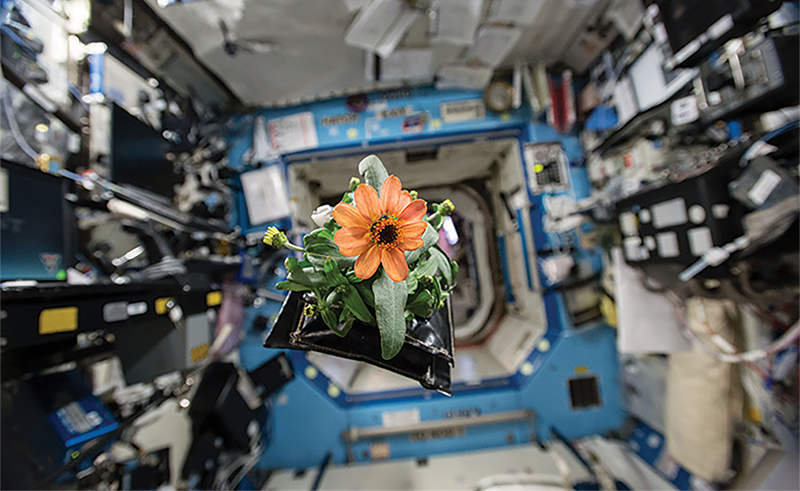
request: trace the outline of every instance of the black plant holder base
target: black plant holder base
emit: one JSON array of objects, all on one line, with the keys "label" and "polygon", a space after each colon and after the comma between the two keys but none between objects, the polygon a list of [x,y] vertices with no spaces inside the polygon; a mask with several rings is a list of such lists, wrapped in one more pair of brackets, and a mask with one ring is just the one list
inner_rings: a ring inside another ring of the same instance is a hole
[{"label": "black plant holder base", "polygon": [[377,327],[356,321],[347,335],[342,338],[329,329],[319,317],[307,317],[303,314],[306,303],[301,292],[290,292],[287,296],[276,321],[266,339],[264,346],[270,348],[314,351],[368,363],[416,380],[425,388],[451,395],[450,369],[454,366],[452,310],[449,298],[445,301],[445,306],[428,318],[416,317],[408,325],[403,347],[397,356],[389,360],[384,360],[381,355],[380,335]]}]

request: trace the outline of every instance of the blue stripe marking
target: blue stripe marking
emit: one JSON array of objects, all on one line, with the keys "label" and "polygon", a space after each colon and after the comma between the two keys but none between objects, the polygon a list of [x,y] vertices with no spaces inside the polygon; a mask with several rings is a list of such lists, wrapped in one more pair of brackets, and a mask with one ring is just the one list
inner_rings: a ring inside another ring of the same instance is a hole
[{"label": "blue stripe marking", "polygon": [[532,279],[528,245],[523,219],[522,210],[516,210],[516,215],[521,238],[526,274],[528,289],[533,291],[533,283]]}]

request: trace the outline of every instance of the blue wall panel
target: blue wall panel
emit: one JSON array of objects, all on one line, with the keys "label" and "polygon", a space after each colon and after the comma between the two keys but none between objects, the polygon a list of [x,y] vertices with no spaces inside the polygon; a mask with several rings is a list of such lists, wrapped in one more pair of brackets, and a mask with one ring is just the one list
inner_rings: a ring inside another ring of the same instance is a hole
[{"label": "blue wall panel", "polygon": [[[603,324],[577,331],[572,327],[560,293],[552,291],[543,294],[548,330],[522,366],[527,368],[506,378],[486,380],[479,386],[454,385],[452,398],[418,388],[366,396],[341,392],[324,374],[313,369],[303,352],[287,351],[297,377],[272,399],[271,443],[260,463],[261,467],[303,469],[318,465],[329,451],[337,464],[347,462],[348,451],[356,462],[370,461],[370,442],[358,442],[348,448],[341,436],[350,426],[381,426],[383,412],[418,410],[422,421],[438,420],[453,414],[486,414],[532,408],[536,413],[535,423],[520,422],[468,428],[461,434],[420,442],[407,435],[387,438],[392,458],[423,458],[431,455],[529,443],[533,434],[548,441],[550,428],[556,428],[570,439],[619,428],[625,416],[621,402],[614,330]],[[242,157],[252,143],[252,127],[255,116],[264,116],[267,120],[307,112],[313,115],[319,146],[294,155],[337,149],[351,149],[366,156],[376,144],[454,136],[467,140],[472,133],[491,137],[492,131],[515,130],[521,143],[555,141],[561,142],[570,161],[571,188],[565,193],[577,200],[589,195],[589,186],[583,165],[583,153],[578,138],[573,135],[560,135],[543,123],[532,122],[526,108],[500,115],[487,112],[484,119],[448,124],[441,120],[440,103],[483,98],[480,91],[439,91],[426,87],[412,89],[408,97],[396,98],[398,92],[369,94],[371,108],[339,125],[322,125],[322,119],[349,114],[344,98],[280,109],[265,109],[233,118],[229,132],[234,146],[230,157],[232,166],[246,170]],[[572,410],[567,381],[574,376],[598,376],[602,403],[598,408]],[[261,347],[262,334],[250,332],[241,349],[242,364],[250,370],[278,353]],[[529,193],[531,222],[534,244],[525,244],[540,251],[552,247],[542,229],[542,199]],[[376,111],[408,107],[412,118],[425,114],[426,124],[417,134],[404,131],[406,116],[377,119]],[[277,303],[266,305],[248,313],[247,326],[258,315],[274,315]]]}]

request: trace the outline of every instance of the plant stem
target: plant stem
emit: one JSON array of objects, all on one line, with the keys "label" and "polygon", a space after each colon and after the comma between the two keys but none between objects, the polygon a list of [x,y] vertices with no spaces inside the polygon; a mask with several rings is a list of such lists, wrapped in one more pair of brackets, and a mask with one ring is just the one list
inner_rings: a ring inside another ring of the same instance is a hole
[{"label": "plant stem", "polygon": [[283,246],[294,251],[305,253],[307,252],[305,249],[295,245],[290,242],[285,242],[287,243]]}]

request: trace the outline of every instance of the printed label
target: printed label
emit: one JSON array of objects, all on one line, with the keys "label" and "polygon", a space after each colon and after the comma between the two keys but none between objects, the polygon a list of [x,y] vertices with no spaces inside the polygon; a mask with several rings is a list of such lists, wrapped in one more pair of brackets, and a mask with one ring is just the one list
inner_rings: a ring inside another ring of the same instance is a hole
[{"label": "printed label", "polygon": [[687,213],[684,198],[677,198],[657,204],[651,207],[653,218],[653,226],[658,229],[682,224],[687,222]]},{"label": "printed label", "polygon": [[147,312],[148,307],[146,302],[135,302],[137,303],[132,303],[128,305],[126,310],[128,315],[131,316],[139,315],[143,314]]},{"label": "printed label", "polygon": [[374,116],[378,119],[384,119],[400,117],[407,117],[413,114],[413,108],[410,106],[406,106],[402,107],[392,108],[376,111]]},{"label": "printed label", "polygon": [[82,434],[91,430],[98,422],[94,426],[83,409],[77,402],[72,402],[57,410],[56,414],[59,420],[69,433],[76,434]]},{"label": "printed label", "polygon": [[272,148],[282,154],[290,153],[318,147],[318,140],[312,112],[305,112],[298,114],[268,121],[268,129]]},{"label": "printed label", "polygon": [[105,322],[116,322],[124,320],[129,317],[127,308],[128,306],[127,302],[116,302],[103,305],[103,318]]},{"label": "printed label", "polygon": [[763,204],[780,182],[781,178],[778,174],[767,168],[761,175],[751,190],[747,194],[748,198],[756,205],[759,206]]},{"label": "printed label", "polygon": [[415,408],[410,410],[390,412],[383,412],[381,415],[383,427],[393,427],[410,425],[420,423],[420,414],[418,409]]},{"label": "printed label", "polygon": [[462,122],[480,119],[485,119],[486,114],[484,101],[480,99],[469,100],[450,102],[440,104],[440,111],[442,120],[446,123]]},{"label": "printed label", "polygon": [[699,227],[688,231],[688,237],[692,254],[696,256],[702,256],[707,251],[714,247],[713,240],[710,228],[706,227]]},{"label": "printed label", "polygon": [[658,252],[660,256],[666,258],[679,256],[680,252],[676,232],[667,232],[656,235],[656,238],[658,246]]},{"label": "printed label", "polygon": [[352,124],[358,122],[359,116],[357,113],[347,113],[349,114],[344,114],[332,116],[329,116],[321,118],[321,126],[331,126],[343,124]]},{"label": "printed label", "polygon": [[678,126],[696,121],[698,119],[699,115],[696,98],[693,96],[688,96],[674,101],[671,105],[671,119],[673,125]]}]

